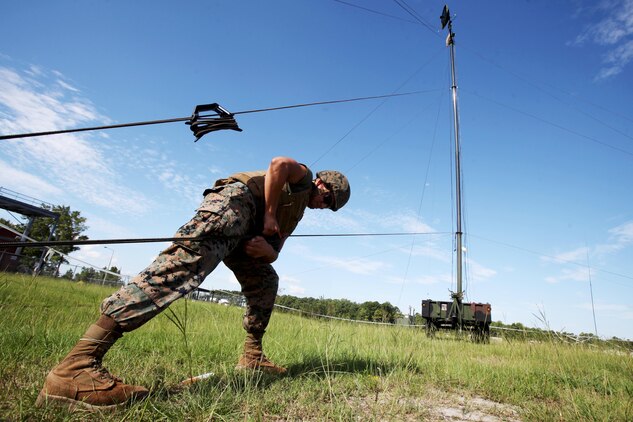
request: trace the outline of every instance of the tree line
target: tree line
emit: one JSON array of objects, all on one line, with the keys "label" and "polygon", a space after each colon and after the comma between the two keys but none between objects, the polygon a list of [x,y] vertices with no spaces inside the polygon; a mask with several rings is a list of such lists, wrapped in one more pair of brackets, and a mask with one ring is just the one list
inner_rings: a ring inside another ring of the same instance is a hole
[{"label": "tree line", "polygon": [[[92,267],[81,267],[81,271],[73,271],[72,269],[68,269],[64,274],[60,276],[62,278],[75,281],[97,282],[97,281],[111,284],[121,282],[121,278],[112,274],[102,272]],[[103,269],[120,275],[120,269],[115,266],[113,266],[108,269],[104,267]]]},{"label": "tree line", "polygon": [[502,337],[507,341],[518,340],[547,341],[559,341],[580,343],[587,344],[600,344],[606,342],[612,345],[616,345],[630,351],[633,351],[633,341],[618,338],[614,336],[609,339],[604,339],[592,333],[588,333],[582,332],[579,334],[561,331],[560,332],[546,329],[527,327],[524,324],[517,322],[509,324],[505,324],[500,321],[492,321],[491,326],[497,336]]},{"label": "tree line", "polygon": [[276,300],[276,304],[303,311],[308,313],[355,320],[388,323],[395,323],[397,319],[403,316],[399,308],[393,305],[388,302],[380,303],[376,301],[367,301],[359,304],[346,299],[306,298],[302,298],[289,295],[279,295]]}]

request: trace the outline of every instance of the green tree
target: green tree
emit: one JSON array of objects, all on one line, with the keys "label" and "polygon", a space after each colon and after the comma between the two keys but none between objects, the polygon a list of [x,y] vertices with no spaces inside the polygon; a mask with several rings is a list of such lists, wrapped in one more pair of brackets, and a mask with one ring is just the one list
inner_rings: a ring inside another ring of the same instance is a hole
[{"label": "green tree", "polygon": [[18,230],[19,226],[3,218],[0,218],[0,223],[2,223],[2,224],[10,227],[16,230]]},{"label": "green tree", "polygon": [[72,269],[68,269],[61,277],[62,278],[70,280],[72,280],[74,276]]},{"label": "green tree", "polygon": [[99,276],[99,275],[98,271],[91,267],[82,267],[81,272],[74,277],[78,280],[83,281],[96,280]]},{"label": "green tree", "polygon": [[[53,238],[56,240],[85,240],[89,238],[83,234],[88,228],[86,222],[86,218],[81,216],[80,211],[72,211],[69,206],[59,205],[52,206],[44,205],[41,207],[50,210],[60,215],[57,224]],[[52,218],[45,218],[39,217],[34,219],[29,236],[34,239],[44,241],[48,239],[56,221]],[[60,264],[68,262],[62,255],[54,254],[47,265],[47,269],[52,271],[57,274]],[[21,254],[36,263],[42,253],[42,248],[25,248]],[[55,249],[65,254],[68,254],[80,248],[70,245],[65,246],[56,246]],[[20,232],[24,231],[28,223],[28,219],[24,218],[25,222],[15,226]]]},{"label": "green tree", "polygon": [[[120,277],[112,275],[112,274],[105,273],[103,280],[109,282],[118,282],[122,279]],[[112,266],[109,270],[111,272],[118,274],[120,274],[120,270],[116,266]]]},{"label": "green tree", "polygon": [[380,307],[379,302],[375,301],[368,301],[361,304],[360,319],[370,321],[374,321],[376,317],[381,318],[381,314],[376,312]]}]

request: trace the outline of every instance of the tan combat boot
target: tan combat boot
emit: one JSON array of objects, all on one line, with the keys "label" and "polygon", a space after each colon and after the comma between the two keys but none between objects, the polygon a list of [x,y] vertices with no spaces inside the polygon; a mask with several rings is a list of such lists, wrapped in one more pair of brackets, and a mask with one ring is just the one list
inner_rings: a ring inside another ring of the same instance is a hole
[{"label": "tan combat boot", "polygon": [[286,373],[286,368],[276,365],[267,358],[263,352],[262,347],[262,334],[259,335],[248,333],[244,345],[244,353],[240,358],[236,367],[237,370],[249,369],[252,370],[260,370],[268,373],[281,375]]},{"label": "tan combat boot", "polygon": [[[102,365],[102,359],[105,354],[122,334],[116,329],[117,325],[110,318],[102,316],[98,323],[104,326],[111,326],[112,330],[107,330],[96,324],[90,326],[84,335],[66,357],[54,368],[47,375],[44,386],[38,396],[36,403],[38,407],[49,404],[62,405],[72,411],[76,408],[81,408],[91,410],[108,410],[117,408],[131,401],[143,398],[149,394],[148,390],[143,387],[123,384],[121,379],[113,376]],[[104,318],[107,323],[103,324]]]}]

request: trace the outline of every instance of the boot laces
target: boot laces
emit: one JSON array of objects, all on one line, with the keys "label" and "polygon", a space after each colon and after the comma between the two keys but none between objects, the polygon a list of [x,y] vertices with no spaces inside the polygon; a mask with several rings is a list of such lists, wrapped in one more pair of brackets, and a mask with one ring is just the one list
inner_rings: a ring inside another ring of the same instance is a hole
[{"label": "boot laces", "polygon": [[279,366],[270,360],[268,358],[265,354],[262,353],[262,356],[256,360],[259,366],[260,365],[277,367]]},{"label": "boot laces", "polygon": [[112,380],[121,383],[122,379],[111,374],[102,364],[101,359],[95,358],[91,361],[91,366],[94,371],[99,374],[99,378],[106,380]]}]

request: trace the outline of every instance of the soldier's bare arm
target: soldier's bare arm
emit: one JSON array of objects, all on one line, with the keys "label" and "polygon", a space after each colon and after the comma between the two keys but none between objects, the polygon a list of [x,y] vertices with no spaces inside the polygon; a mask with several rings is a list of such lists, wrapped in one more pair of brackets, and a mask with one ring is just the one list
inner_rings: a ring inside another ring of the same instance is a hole
[{"label": "soldier's bare arm", "polygon": [[264,191],[265,195],[265,208],[263,234],[269,236],[275,234],[279,234],[279,226],[276,217],[277,210],[280,194],[285,183],[297,183],[304,177],[307,171],[306,167],[289,157],[276,157],[272,159],[266,174]]}]

